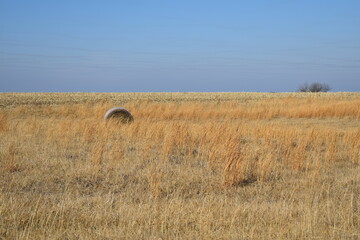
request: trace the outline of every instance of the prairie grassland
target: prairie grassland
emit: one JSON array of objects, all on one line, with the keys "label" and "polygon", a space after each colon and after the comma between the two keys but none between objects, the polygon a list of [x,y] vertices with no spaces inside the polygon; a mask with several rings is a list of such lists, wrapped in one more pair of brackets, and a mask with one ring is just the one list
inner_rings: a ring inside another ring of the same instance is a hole
[{"label": "prairie grassland", "polygon": [[[14,94],[0,94],[0,238],[9,239],[173,239],[360,239],[360,93],[299,94],[249,93],[187,93],[59,94]],[[136,121],[130,124],[121,124],[112,120],[105,123],[103,116],[107,109],[120,104],[132,112]]]}]

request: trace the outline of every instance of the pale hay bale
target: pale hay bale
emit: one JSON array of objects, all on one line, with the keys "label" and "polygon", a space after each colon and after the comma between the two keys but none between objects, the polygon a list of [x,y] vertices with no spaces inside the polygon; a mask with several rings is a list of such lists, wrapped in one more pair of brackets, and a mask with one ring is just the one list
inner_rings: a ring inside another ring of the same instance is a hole
[{"label": "pale hay bale", "polygon": [[121,107],[116,107],[109,109],[106,113],[104,117],[105,120],[114,119],[118,120],[122,123],[128,123],[133,121],[134,119],[130,112],[127,110]]}]

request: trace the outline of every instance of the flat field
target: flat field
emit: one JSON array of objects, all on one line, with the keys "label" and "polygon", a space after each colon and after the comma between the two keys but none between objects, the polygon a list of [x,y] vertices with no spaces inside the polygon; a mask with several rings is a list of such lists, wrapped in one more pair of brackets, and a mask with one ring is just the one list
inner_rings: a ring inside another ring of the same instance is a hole
[{"label": "flat field", "polygon": [[[0,239],[360,239],[360,93],[0,93]],[[129,124],[121,124],[115,120],[104,121],[103,116],[108,109],[115,106],[123,106],[133,114],[135,121]]]}]

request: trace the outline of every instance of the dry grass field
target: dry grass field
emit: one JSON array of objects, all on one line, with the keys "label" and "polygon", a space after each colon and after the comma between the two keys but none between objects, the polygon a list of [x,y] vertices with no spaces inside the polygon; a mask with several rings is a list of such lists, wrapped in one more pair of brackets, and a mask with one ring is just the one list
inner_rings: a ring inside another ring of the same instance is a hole
[{"label": "dry grass field", "polygon": [[[360,239],[360,93],[98,93],[0,93],[0,239]],[[104,122],[103,117],[108,108],[121,105],[133,114],[135,121],[130,124],[120,124],[114,120]]]}]

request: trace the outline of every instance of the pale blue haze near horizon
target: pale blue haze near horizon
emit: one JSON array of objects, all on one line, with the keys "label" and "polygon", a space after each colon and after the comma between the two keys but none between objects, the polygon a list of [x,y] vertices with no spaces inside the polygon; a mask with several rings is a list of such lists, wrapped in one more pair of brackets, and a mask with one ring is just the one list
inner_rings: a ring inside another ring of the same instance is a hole
[{"label": "pale blue haze near horizon", "polygon": [[339,1],[299,0],[209,1],[162,1],[158,0],[148,1],[135,0],[113,1],[78,0],[74,1],[34,0],[30,1],[8,0],[0,0],[0,92],[157,92],[162,91],[183,92],[190,91],[217,92],[222,91],[281,92],[296,91],[300,84],[316,82],[325,83],[332,87],[332,91],[360,91],[360,0]]}]

